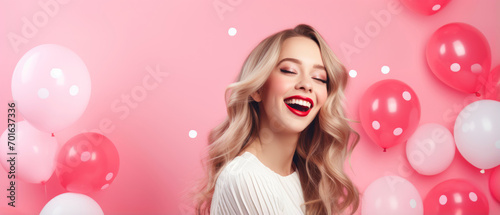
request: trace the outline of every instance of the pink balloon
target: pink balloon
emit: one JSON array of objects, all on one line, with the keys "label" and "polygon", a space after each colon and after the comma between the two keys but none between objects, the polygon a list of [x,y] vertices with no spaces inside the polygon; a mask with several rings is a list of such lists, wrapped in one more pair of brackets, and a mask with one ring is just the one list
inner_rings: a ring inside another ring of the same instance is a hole
[{"label": "pink balloon", "polygon": [[115,180],[119,166],[119,158],[117,149],[111,141],[101,134],[89,132],[76,135],[67,142],[61,149],[57,157],[57,162],[56,173],[62,186],[67,190],[71,192],[86,193],[106,189]]},{"label": "pink balloon", "polygon": [[453,137],[451,133],[448,129],[441,125],[433,123],[430,123],[419,126],[412,136],[408,139],[406,147],[406,155],[411,166],[419,173],[423,175],[435,175],[442,172],[449,167],[453,160],[455,153],[455,145]]},{"label": "pink balloon", "polygon": [[490,71],[484,90],[484,97],[482,98],[500,101],[500,65]]},{"label": "pink balloon", "polygon": [[368,88],[365,92],[360,102],[359,113],[362,126],[370,138],[381,147],[385,149],[406,141],[417,128],[420,118],[420,104],[416,93],[406,84],[397,80],[390,79],[377,82]]},{"label": "pink balloon", "polygon": [[452,179],[443,182],[437,185],[432,189],[429,192],[425,198],[424,203],[425,214],[428,215],[455,214],[469,214],[482,215],[480,214],[488,215],[489,209],[488,201],[485,195],[478,189],[467,181],[459,179]]},{"label": "pink balloon", "polygon": [[384,176],[374,181],[367,187],[362,196],[361,209],[361,214],[366,215],[423,215],[423,204],[419,193],[415,187],[410,182],[403,178],[398,176]]},{"label": "pink balloon", "polygon": [[90,96],[91,85],[89,74],[85,65],[78,55],[66,48],[58,45],[50,44],[46,44],[35,47],[27,52],[18,62],[14,71],[12,79],[12,94],[19,111],[28,122],[41,131],[52,133],[59,131],[75,122],[83,113],[87,106]]},{"label": "pink balloon", "polygon": [[[3,168],[8,172],[12,170],[11,162],[7,160],[14,160],[13,164],[15,173],[15,179],[20,179],[26,182],[33,183],[45,183],[51,176],[55,170],[56,162],[56,156],[58,145],[55,137],[52,137],[50,133],[41,132],[33,127],[26,121],[20,121],[15,124],[15,134],[14,145],[10,144],[7,142],[11,132],[8,127],[2,134],[0,142],[0,162]],[[10,155],[6,153],[18,153],[15,155]],[[9,150],[12,145],[14,150]]]},{"label": "pink balloon", "polygon": [[443,82],[449,86],[460,91],[468,93],[476,93],[480,91],[487,79],[491,64],[491,52],[488,42],[483,34],[473,26],[463,23],[450,23],[439,28],[431,37],[426,46],[426,54],[427,62],[432,72]]},{"label": "pink balloon", "polygon": [[494,168],[490,176],[489,181],[489,189],[491,194],[496,201],[500,203],[500,166],[496,166],[498,167]]},{"label": "pink balloon", "polygon": [[443,9],[449,2],[451,0],[401,0],[402,3],[408,8],[412,10],[421,14],[428,15],[432,15]]}]

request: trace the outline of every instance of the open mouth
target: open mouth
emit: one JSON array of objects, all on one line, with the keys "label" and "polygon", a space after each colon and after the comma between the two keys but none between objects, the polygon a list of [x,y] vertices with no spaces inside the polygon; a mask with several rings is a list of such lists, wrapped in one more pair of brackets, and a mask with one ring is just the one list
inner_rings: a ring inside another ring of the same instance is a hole
[{"label": "open mouth", "polygon": [[307,116],[307,115],[313,106],[313,103],[311,99],[299,96],[291,96],[293,97],[285,98],[284,102],[290,111],[295,114],[299,116]]}]

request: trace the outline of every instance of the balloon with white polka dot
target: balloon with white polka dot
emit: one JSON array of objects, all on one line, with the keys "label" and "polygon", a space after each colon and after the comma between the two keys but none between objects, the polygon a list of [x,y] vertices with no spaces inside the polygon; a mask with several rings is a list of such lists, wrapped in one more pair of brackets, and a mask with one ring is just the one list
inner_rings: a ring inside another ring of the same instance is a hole
[{"label": "balloon with white polka dot", "polygon": [[433,6],[432,9],[434,11],[438,11],[441,7],[441,5],[439,4],[437,4]]},{"label": "balloon with white polka dot", "polygon": [[387,79],[377,82],[368,87],[362,97],[359,106],[359,115],[361,123],[369,138],[378,145],[385,151],[392,146],[406,142],[411,135],[416,129],[419,123],[420,117],[420,104],[417,96],[410,86],[403,82],[395,79]]},{"label": "balloon with white polka dot", "polygon": [[450,69],[452,72],[456,72],[460,71],[461,67],[460,64],[456,63],[454,63],[450,65]]},{"label": "balloon with white polka dot", "polygon": [[449,179],[436,184],[430,191],[428,191],[423,203],[424,204],[425,214],[491,214],[489,211],[489,204],[486,196],[477,186],[477,182],[468,178],[456,179]]},{"label": "balloon with white polka dot", "polygon": [[380,129],[380,123],[379,122],[375,120],[375,121],[372,122],[372,125],[373,129],[378,130]]},{"label": "balloon with white polka dot", "polygon": [[472,65],[471,66],[471,72],[476,73],[481,73],[482,71],[482,66],[480,64],[476,63]]},{"label": "balloon with white polka dot", "polygon": [[[492,49],[490,44],[483,33],[482,29],[478,29],[477,26],[461,22],[451,22],[437,28],[427,41],[425,48],[425,58],[427,61],[427,65],[436,78],[453,89],[469,94],[475,94],[479,97],[487,79],[493,57],[491,53]],[[424,0],[400,0],[403,2],[408,2],[408,4],[426,5],[428,8],[428,15],[441,11],[449,0],[434,0],[430,1]]]},{"label": "balloon with white polka dot", "polygon": [[[120,164],[120,160],[117,148],[109,138],[101,134],[94,132],[85,132],[76,135],[69,139],[61,148],[58,153],[55,171],[60,183],[68,192],[87,193],[107,189],[116,178]],[[123,147],[125,145],[118,145]]]},{"label": "balloon with white polka dot", "polygon": [[107,174],[106,177],[106,181],[108,181],[112,179],[113,177],[113,172],[112,174],[111,172]]},{"label": "balloon with white polka dot", "polygon": [[89,73],[85,64],[78,54],[67,48],[59,45],[51,44],[45,44],[34,47],[24,54],[18,62],[13,73],[11,83],[13,100],[16,100],[16,107],[23,116],[23,118],[39,130],[48,133],[54,133],[59,131],[68,127],[81,117],[87,106],[90,98],[91,90],[91,81]]},{"label": "balloon with white polka dot", "polygon": [[48,89],[46,88],[41,88],[39,89],[37,94],[40,99],[45,99],[49,97],[49,93],[50,94]]},{"label": "balloon with white polka dot", "polygon": [[404,129],[397,127],[399,128],[395,128],[393,131],[393,134],[396,136],[398,136],[402,134],[403,130]]},{"label": "balloon with white polka dot", "polygon": [[445,195],[441,195],[439,198],[439,204],[444,205],[447,203],[448,199]]},{"label": "balloon with white polka dot", "polygon": [[406,91],[404,91],[402,95],[403,99],[407,101],[410,101],[411,100],[411,96],[410,92]]},{"label": "balloon with white polka dot", "polygon": [[440,11],[447,5],[450,0],[400,0],[403,4],[405,6],[415,12],[420,13],[420,14],[429,16],[439,12]]}]

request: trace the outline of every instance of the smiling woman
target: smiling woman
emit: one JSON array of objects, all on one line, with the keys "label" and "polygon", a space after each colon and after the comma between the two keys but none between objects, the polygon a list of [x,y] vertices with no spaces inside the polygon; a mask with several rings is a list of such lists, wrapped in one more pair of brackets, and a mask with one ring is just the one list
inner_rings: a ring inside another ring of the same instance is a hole
[{"label": "smiling woman", "polygon": [[345,160],[358,142],[359,136],[349,125],[344,113],[342,102],[347,81],[347,72],[317,31],[308,25],[298,25],[297,27],[276,33],[263,40],[250,54],[243,66],[237,82],[230,85],[226,92],[228,118],[212,131],[209,138],[210,145],[206,163],[208,170],[197,196],[197,214],[337,214],[347,211],[353,213],[357,210],[359,203],[358,191],[343,170]]}]

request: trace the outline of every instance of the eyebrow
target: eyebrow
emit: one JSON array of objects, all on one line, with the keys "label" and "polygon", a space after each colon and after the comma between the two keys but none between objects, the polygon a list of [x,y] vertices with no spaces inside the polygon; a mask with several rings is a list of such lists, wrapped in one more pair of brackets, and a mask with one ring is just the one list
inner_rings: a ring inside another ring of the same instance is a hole
[{"label": "eyebrow", "polygon": [[[281,60],[280,60],[277,65],[278,65],[285,61],[289,61],[302,65],[302,61],[298,60],[300,59],[292,58],[285,58]],[[321,65],[317,64],[313,65],[313,68],[325,70],[326,71],[325,67]]]}]

